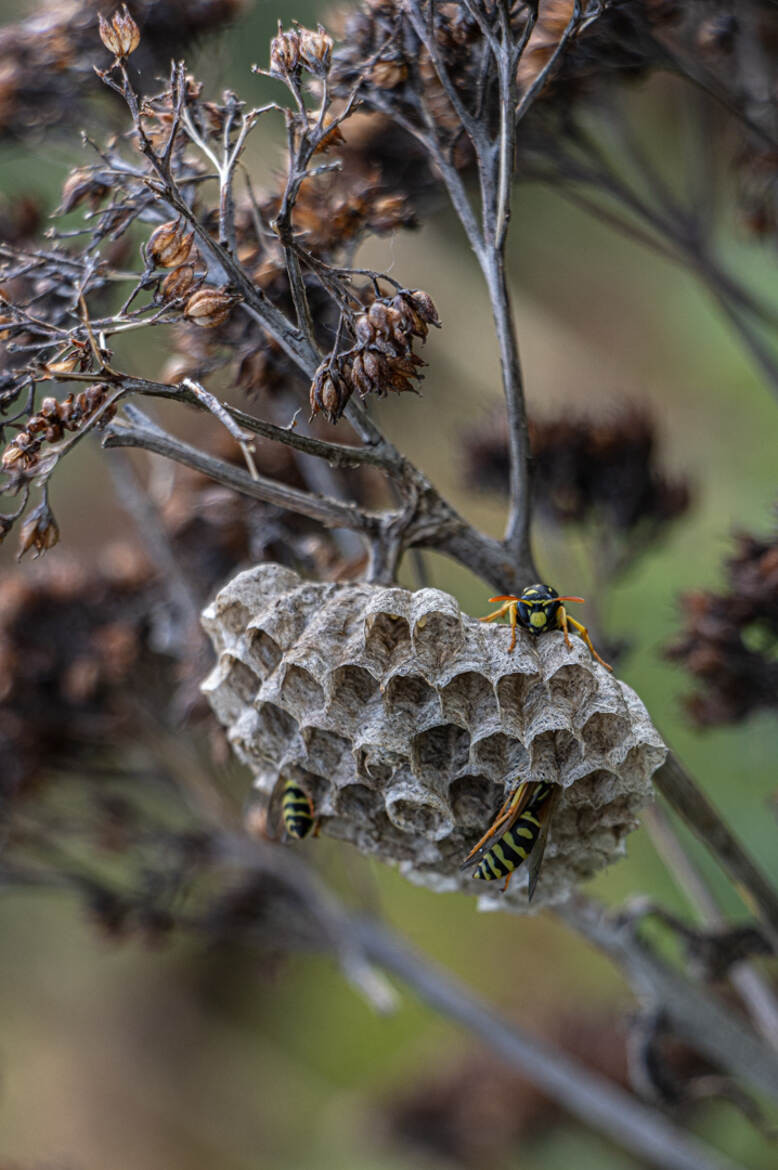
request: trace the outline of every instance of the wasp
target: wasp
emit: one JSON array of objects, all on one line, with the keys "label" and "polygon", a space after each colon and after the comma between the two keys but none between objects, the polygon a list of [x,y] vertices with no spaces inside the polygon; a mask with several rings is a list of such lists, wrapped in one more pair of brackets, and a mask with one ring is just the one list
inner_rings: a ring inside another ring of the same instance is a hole
[{"label": "wasp", "polygon": [[277,839],[279,827],[283,829],[282,839],[300,840],[306,837],[313,831],[315,837],[319,833],[319,821],[316,816],[313,801],[306,791],[294,780],[289,777],[285,779],[280,778],[273,792],[268,812],[267,822],[271,838]]},{"label": "wasp", "polygon": [[515,785],[509,794],[491,826],[466,857],[460,868],[464,870],[476,864],[473,878],[487,881],[505,877],[504,893],[507,889],[514,872],[524,861],[529,860],[528,901],[532,900],[540,872],[550,824],[561,790],[558,786],[542,782],[524,781]]},{"label": "wasp", "polygon": [[568,615],[564,602],[584,603],[584,599],[579,597],[560,597],[552,587],[539,583],[526,587],[519,596],[505,595],[489,598],[490,602],[502,602],[500,608],[479,620],[485,622],[490,622],[507,614],[510,622],[511,632],[510,653],[516,645],[516,628],[520,626],[537,635],[549,630],[559,629],[563,631],[568,648],[572,647],[569,635],[569,628],[573,629],[584,641],[595,659],[612,672],[612,667],[602,659],[593,646],[586,627]]}]

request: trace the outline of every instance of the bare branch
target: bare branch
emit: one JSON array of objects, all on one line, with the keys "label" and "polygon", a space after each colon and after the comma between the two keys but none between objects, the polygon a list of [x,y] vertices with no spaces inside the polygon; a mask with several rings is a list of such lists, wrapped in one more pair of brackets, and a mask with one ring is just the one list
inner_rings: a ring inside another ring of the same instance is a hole
[{"label": "bare branch", "polygon": [[678,1129],[661,1114],[634,1099],[618,1087],[505,1020],[457,982],[444,969],[431,964],[386,929],[366,921],[355,924],[361,944],[371,960],[402,979],[435,1010],[455,1020],[481,1038],[488,1048],[509,1066],[516,1069],[585,1124],[593,1126],[648,1163],[669,1170],[736,1170],[732,1162]]},{"label": "bare branch", "polygon": [[230,464],[209,455],[175,438],[156,426],[150,426],[144,418],[145,425],[116,419],[107,427],[103,441],[103,447],[138,447],[184,464],[216,481],[254,498],[309,517],[328,527],[344,527],[366,534],[373,531],[377,517],[360,509],[357,505],[319,496],[282,484],[259,475],[255,478]]}]

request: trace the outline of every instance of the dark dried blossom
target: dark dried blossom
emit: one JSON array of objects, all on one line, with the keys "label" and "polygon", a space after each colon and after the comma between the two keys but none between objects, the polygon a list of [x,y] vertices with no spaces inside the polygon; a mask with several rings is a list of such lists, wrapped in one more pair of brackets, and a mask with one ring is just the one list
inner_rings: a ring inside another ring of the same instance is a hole
[{"label": "dark dried blossom", "polygon": [[[20,570],[5,575],[0,590],[0,802],[52,770],[77,771],[77,762],[95,758],[108,747],[120,761],[125,746],[143,741],[142,708],[174,723],[184,702],[197,703],[197,683],[204,670],[195,639],[186,641],[192,661],[182,659],[169,637],[176,620],[169,594],[144,555],[124,542],[103,549],[99,565],[90,565],[62,554],[42,564],[33,577]],[[180,472],[161,517],[174,555],[201,602],[238,568],[267,558],[317,575],[336,572],[340,562],[331,537],[307,521],[214,484],[196,472]],[[298,488],[305,486],[292,449],[261,440],[258,453],[264,473]],[[197,718],[205,717],[205,706],[194,707]]]},{"label": "dark dried blossom", "polygon": [[[445,1164],[475,1170],[491,1164],[501,1165],[509,1154],[560,1122],[559,1107],[526,1078],[497,1066],[490,1059],[471,1052],[465,1061],[423,1078],[402,1091],[384,1107],[383,1116],[388,1138],[421,1154],[444,1160]],[[570,1055],[578,1057],[613,1082],[627,1088],[629,1083],[624,1030],[619,1020],[600,1016],[557,1012],[543,1022],[543,1033]]]},{"label": "dark dried blossom", "polygon": [[201,328],[215,328],[225,323],[228,319],[234,306],[239,299],[236,295],[229,293],[224,289],[216,289],[205,287],[194,293],[187,302],[185,308],[185,313],[188,318]]},{"label": "dark dried blossom", "polygon": [[175,300],[187,296],[191,291],[195,281],[195,267],[190,264],[185,264],[172,270],[162,281],[160,287],[160,295],[165,301]]},{"label": "dark dried blossom", "polygon": [[311,417],[321,413],[331,423],[336,423],[341,416],[351,396],[353,385],[337,368],[335,363],[326,358],[318,367],[311,385],[310,392]]},{"label": "dark dried blossom", "polygon": [[[533,490],[536,507],[556,524],[583,523],[593,520],[624,533],[645,522],[659,527],[681,515],[690,505],[690,488],[685,481],[667,479],[657,466],[657,432],[648,413],[633,407],[615,416],[597,419],[565,415],[558,419],[530,421],[530,436],[533,464]],[[504,421],[500,419],[470,433],[464,443],[469,484],[478,490],[507,491],[509,455]]]},{"label": "dark dried blossom", "polygon": [[[76,431],[103,406],[110,391],[106,383],[94,383],[78,394],[70,393],[62,402],[52,397],[45,397],[41,402],[39,410],[30,417],[25,425],[6,447],[2,457],[1,465],[4,472],[15,474],[35,469],[43,443],[58,442],[66,431]],[[100,422],[103,426],[115,413],[115,407],[111,407],[101,417]]]},{"label": "dark dried blossom", "polygon": [[50,508],[46,502],[43,502],[26,515],[20,530],[19,548],[16,559],[21,559],[28,550],[35,548],[35,558],[55,546],[59,541],[59,529]]},{"label": "dark dried blossom", "polygon": [[309,71],[319,77],[324,77],[329,71],[332,57],[333,43],[332,39],[320,24],[315,32],[306,28],[300,28],[299,47],[300,59]]},{"label": "dark dried blossom", "polygon": [[149,238],[146,249],[156,264],[163,267],[174,268],[184,264],[189,259],[194,242],[194,233],[188,230],[185,224],[179,219],[165,223],[156,228]]},{"label": "dark dried blossom", "polygon": [[311,387],[310,396],[312,415],[322,412],[330,422],[337,422],[354,389],[363,398],[371,394],[382,397],[390,393],[418,392],[412,382],[423,377],[419,371],[425,364],[412,350],[413,338],[425,341],[430,323],[439,328],[440,322],[434,304],[428,294],[422,290],[399,291],[393,298],[376,298],[366,311],[356,316],[353,322],[356,345],[340,358],[337,370],[334,362],[327,358],[317,371]]},{"label": "dark dried blossom", "polygon": [[684,665],[698,681],[700,689],[686,699],[686,707],[698,725],[711,726],[741,721],[759,709],[778,709],[778,539],[762,539],[743,533],[737,539],[737,552],[726,563],[727,588],[719,593],[699,591],[687,594],[682,599],[686,631],[667,649],[667,657]]},{"label": "dark dried blossom", "polygon": [[117,10],[112,16],[110,22],[100,13],[98,18],[100,38],[105,46],[115,57],[117,61],[125,58],[136,50],[140,42],[140,30],[130,14],[125,3],[121,10]]},{"label": "dark dried blossom", "polygon": [[285,80],[295,77],[299,72],[300,64],[300,34],[295,28],[285,32],[279,19],[277,35],[272,38],[270,46],[270,74]]},{"label": "dark dried blossom", "polygon": [[[78,4],[55,0],[26,20],[0,29],[0,134],[23,138],[29,136],[37,142],[42,128],[54,126],[74,116],[74,111],[102,88],[93,68],[99,16],[105,8],[104,0],[83,0]],[[142,68],[165,69],[173,54],[180,54],[182,45],[205,33],[224,27],[244,7],[244,0],[132,0],[132,17],[143,32],[132,62]],[[109,22],[112,36],[119,35],[123,46],[131,43],[123,26],[117,35]]]}]

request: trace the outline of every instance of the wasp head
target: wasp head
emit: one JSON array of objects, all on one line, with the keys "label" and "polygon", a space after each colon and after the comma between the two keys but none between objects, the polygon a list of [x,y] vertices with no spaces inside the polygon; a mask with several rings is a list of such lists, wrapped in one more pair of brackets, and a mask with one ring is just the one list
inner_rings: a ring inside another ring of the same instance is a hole
[{"label": "wasp head", "polygon": [[558,593],[548,585],[540,584],[534,584],[524,589],[520,595],[517,616],[520,624],[534,634],[539,634],[547,630],[557,628],[557,615],[561,602]]}]

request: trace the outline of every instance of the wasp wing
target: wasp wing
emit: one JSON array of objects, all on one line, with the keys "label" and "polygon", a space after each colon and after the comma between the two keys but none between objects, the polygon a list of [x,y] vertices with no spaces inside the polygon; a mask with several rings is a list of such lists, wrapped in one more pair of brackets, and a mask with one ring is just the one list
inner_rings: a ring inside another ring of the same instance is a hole
[{"label": "wasp wing", "polygon": [[539,877],[551,822],[562,791],[560,786],[554,785],[548,796],[539,806],[536,814],[542,825],[536,842],[527,861],[528,877],[528,903],[532,900]]},{"label": "wasp wing", "polygon": [[509,795],[492,825],[472,849],[460,866],[461,871],[478,864],[494,843],[499,840],[515,823],[518,818],[530,804],[538,788],[538,782],[526,781],[519,784]]}]

